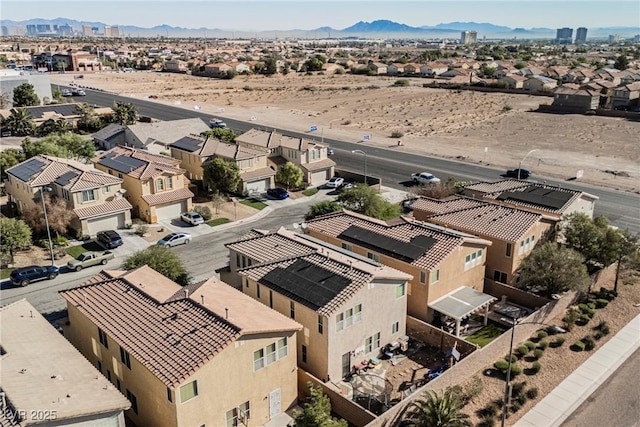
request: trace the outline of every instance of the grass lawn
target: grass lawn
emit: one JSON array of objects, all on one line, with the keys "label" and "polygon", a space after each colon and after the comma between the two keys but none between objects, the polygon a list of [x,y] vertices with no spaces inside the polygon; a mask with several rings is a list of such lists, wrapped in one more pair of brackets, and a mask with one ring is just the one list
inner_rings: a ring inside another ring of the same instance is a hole
[{"label": "grass lawn", "polygon": [[230,220],[226,218],[216,218],[218,219],[213,219],[205,223],[208,225],[212,227],[230,222]]},{"label": "grass lawn", "polygon": [[102,251],[105,249],[94,241],[89,241],[80,245],[72,246],[66,249],[67,254],[71,255],[73,258],[77,258],[81,253],[89,251]]},{"label": "grass lawn", "polygon": [[312,187],[302,192],[302,194],[308,197],[315,195],[318,191],[319,191],[317,187]]},{"label": "grass lawn", "polygon": [[246,199],[239,202],[247,206],[260,210],[261,210],[268,206],[264,203],[255,199]]},{"label": "grass lawn", "polygon": [[8,278],[13,270],[15,269],[11,268],[5,268],[0,270],[0,280],[3,280]]},{"label": "grass lawn", "polygon": [[466,340],[475,344],[481,347],[485,346],[498,337],[504,333],[508,329],[505,327],[503,327],[493,322],[489,322],[486,326],[474,334],[466,338]]}]

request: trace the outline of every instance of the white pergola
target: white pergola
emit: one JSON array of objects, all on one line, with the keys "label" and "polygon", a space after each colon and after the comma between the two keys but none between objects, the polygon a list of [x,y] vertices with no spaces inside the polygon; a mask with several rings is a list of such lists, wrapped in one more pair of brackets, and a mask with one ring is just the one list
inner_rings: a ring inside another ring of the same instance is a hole
[{"label": "white pergola", "polygon": [[483,325],[486,325],[488,317],[490,304],[498,299],[497,298],[466,286],[462,286],[428,304],[428,307],[445,315],[455,319],[455,334],[458,338],[460,334],[460,325],[461,321],[475,312],[485,308]]}]

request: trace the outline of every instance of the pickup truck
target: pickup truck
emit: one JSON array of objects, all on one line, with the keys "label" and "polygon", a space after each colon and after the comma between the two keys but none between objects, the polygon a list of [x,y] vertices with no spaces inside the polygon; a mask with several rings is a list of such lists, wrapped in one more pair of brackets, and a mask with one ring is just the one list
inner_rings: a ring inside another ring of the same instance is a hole
[{"label": "pickup truck", "polygon": [[432,174],[427,172],[421,172],[419,173],[415,173],[411,174],[411,178],[414,183],[421,184],[428,184],[439,183],[440,181],[441,180]]},{"label": "pickup truck", "polygon": [[109,260],[114,259],[114,254],[110,251],[94,251],[92,252],[84,252],[76,259],[69,261],[67,265],[70,270],[80,271],[83,268],[92,266],[100,264],[105,265]]}]

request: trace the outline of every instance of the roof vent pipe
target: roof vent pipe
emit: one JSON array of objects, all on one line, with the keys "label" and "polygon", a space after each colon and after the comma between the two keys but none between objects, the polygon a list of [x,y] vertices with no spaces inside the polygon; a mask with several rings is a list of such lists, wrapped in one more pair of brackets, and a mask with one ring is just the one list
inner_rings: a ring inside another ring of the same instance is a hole
[{"label": "roof vent pipe", "polygon": [[185,299],[188,298],[189,294],[189,290],[188,289],[184,289],[185,297]]},{"label": "roof vent pipe", "polygon": [[203,294],[201,296],[201,304],[204,305],[205,305],[205,298]]},{"label": "roof vent pipe", "polygon": [[228,320],[228,316],[229,310],[228,308],[225,308],[225,320]]}]

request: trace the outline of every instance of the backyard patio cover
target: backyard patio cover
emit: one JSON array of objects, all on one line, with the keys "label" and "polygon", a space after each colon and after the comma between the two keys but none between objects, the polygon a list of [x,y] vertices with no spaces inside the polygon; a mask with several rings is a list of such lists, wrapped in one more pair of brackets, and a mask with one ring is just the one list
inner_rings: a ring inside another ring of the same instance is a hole
[{"label": "backyard patio cover", "polygon": [[456,320],[456,336],[459,336],[459,331],[460,321],[482,308],[488,308],[489,305],[498,298],[485,294],[467,286],[462,286],[457,289],[439,298],[427,306]]}]

